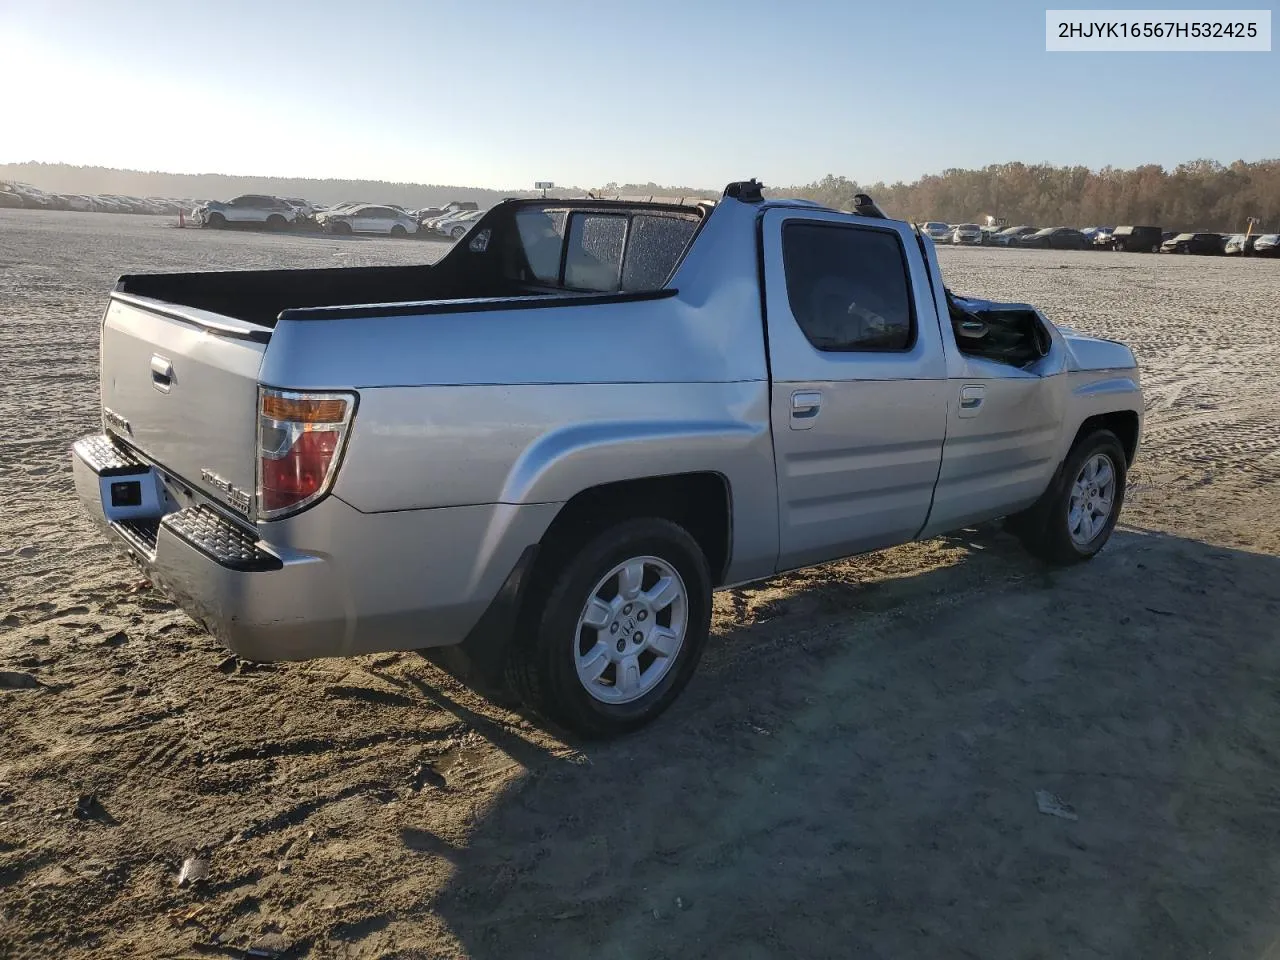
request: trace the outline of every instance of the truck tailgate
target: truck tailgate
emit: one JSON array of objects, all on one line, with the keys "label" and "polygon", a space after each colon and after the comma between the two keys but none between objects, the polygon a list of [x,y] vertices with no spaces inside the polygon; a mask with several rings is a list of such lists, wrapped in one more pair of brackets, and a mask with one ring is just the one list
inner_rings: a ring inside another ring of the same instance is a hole
[{"label": "truck tailgate", "polygon": [[114,294],[102,327],[100,387],[105,426],[169,473],[243,515],[251,516],[256,483],[258,375],[271,331],[235,319],[141,298]]}]

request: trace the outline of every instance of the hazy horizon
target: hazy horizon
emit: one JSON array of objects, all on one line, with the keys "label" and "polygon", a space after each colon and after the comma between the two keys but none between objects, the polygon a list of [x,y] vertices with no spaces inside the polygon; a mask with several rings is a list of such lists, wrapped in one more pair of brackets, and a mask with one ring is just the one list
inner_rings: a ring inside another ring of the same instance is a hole
[{"label": "hazy horizon", "polygon": [[[77,164],[65,161],[26,160],[8,161],[0,157],[0,180],[18,180],[52,192],[75,193],[121,193],[109,186],[65,186],[68,181],[110,180],[119,177],[200,179],[283,184],[287,183],[325,185],[366,184],[372,189],[377,187],[466,191],[506,196],[536,195],[533,185],[497,187],[463,183],[441,183],[332,176],[319,177],[203,170],[198,172]],[[994,167],[1022,164],[1028,167],[1047,166],[1063,169],[1083,167],[1093,173],[1109,170],[1127,172],[1154,165],[1171,172],[1187,164],[1209,162],[1227,167],[1236,163],[1280,163],[1280,149],[1276,156],[1253,158],[1185,157],[1173,164],[1140,163],[1128,168],[1112,164],[1097,167],[1069,163],[1055,164],[1017,159],[1006,159],[977,168],[948,167],[926,172],[919,177],[878,181],[879,186],[890,184],[912,186],[927,178],[958,172],[977,172]],[[699,185],[663,183],[652,180],[621,182],[616,180],[582,184],[557,183],[550,194],[561,196],[613,186],[632,188],[646,187],[658,191],[672,191],[669,195],[718,196],[727,183],[753,176],[751,171],[739,170],[716,183]],[[778,183],[761,180],[767,190],[806,189],[825,178],[849,176],[845,172],[827,171],[822,176],[807,183]],[[50,179],[63,183],[40,183],[33,179],[43,172]],[[260,191],[282,196],[289,192],[262,187]],[[252,192],[260,188],[245,187],[238,192]],[[861,180],[856,182],[871,186],[871,181]]]},{"label": "hazy horizon", "polygon": [[[1156,223],[1192,230],[1241,230],[1251,221],[1265,233],[1280,227],[1280,159],[1228,164],[1202,159],[1183,163],[1170,171],[1156,165],[1101,170],[1014,162],[973,170],[951,169],[907,183],[859,184],[844,176],[830,175],[805,185],[764,185],[769,195],[807,198],[834,209],[852,209],[856,192],[869,192],[890,216],[917,221],[940,218],[949,222],[967,222],[988,215],[1012,218],[1016,222],[1049,224]],[[264,193],[328,203],[355,201],[402,204],[409,207],[436,206],[455,200],[474,200],[486,209],[505,197],[537,195],[530,190],[492,190],[467,186],[359,180],[252,178],[216,175],[188,175],[47,164],[0,165],[0,179],[21,180],[54,193],[99,193],[176,198],[227,199],[242,193]],[[608,194],[718,197],[722,188],[696,188],[647,182],[642,184],[596,184]],[[565,185],[549,194],[554,197],[581,196],[587,188]]]},{"label": "hazy horizon", "polygon": [[[349,5],[327,0],[188,6],[136,0],[105,6],[82,0],[8,6],[0,77],[8,96],[0,161],[41,161],[193,174],[217,170],[232,176],[473,184],[483,189],[530,189],[535,179],[578,185],[633,181],[714,186],[748,175],[776,184],[805,184],[837,170],[864,182],[911,180],[948,168],[981,168],[1016,155],[1028,163],[1131,167],[1204,156],[1258,160],[1280,154],[1268,75],[1276,75],[1277,54],[1046,54],[1043,8],[1009,0],[953,6],[914,0],[866,7],[816,0],[779,5],[761,0],[711,0],[694,10],[673,0],[656,0],[640,11],[559,0],[532,9],[504,0],[482,5],[456,3]],[[1174,89],[1160,85],[1164,77],[1194,77]]]}]

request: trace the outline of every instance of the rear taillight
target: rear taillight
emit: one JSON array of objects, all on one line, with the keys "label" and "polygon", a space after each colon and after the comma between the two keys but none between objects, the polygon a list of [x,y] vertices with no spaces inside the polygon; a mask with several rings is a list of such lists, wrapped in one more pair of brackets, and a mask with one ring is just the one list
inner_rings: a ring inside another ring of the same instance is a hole
[{"label": "rear taillight", "polygon": [[322,498],[328,491],[337,472],[356,402],[356,394],[299,392],[260,387],[259,394],[258,516],[262,519],[275,519],[298,511]]}]

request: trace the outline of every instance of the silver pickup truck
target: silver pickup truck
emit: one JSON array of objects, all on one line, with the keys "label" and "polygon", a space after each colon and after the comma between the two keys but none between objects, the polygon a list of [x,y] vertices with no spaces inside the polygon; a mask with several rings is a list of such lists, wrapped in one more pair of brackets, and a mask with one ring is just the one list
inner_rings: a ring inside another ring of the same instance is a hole
[{"label": "silver pickup truck", "polygon": [[944,287],[933,245],[910,224],[888,219],[864,196],[853,213],[764,197],[756,181],[731,183],[716,204],[521,199],[497,205],[437,265],[123,276],[110,298],[101,329],[102,433],[76,442],[72,457],[78,494],[89,513],[204,627],[247,660],[288,660],[451,645],[467,663],[509,680],[533,708],[584,736],[633,730],[666,709],[690,679],[708,636],[712,590],[1005,517],[1034,555],[1060,565],[1090,558],[1106,543],[1118,518],[1144,411],[1135,360],[1127,346],[1061,331],[1033,307],[957,297]]}]

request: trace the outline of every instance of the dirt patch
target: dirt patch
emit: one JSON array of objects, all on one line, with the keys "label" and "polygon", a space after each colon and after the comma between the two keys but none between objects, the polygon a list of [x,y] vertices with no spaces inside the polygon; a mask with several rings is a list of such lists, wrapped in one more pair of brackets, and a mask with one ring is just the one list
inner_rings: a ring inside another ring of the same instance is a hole
[{"label": "dirt patch", "polygon": [[[946,280],[958,292],[1034,302],[1078,329],[1126,339],[1139,351],[1151,405],[1122,530],[1095,563],[1053,574],[1031,564],[1008,536],[983,529],[797,573],[717,596],[714,636],[698,676],[675,709],[642,734],[604,747],[575,745],[476,695],[414,653],[263,667],[237,663],[96,538],[73,502],[66,446],[96,426],[96,327],[112,277],[127,270],[416,261],[442,249],[426,244],[175,231],[159,219],[0,211],[0,349],[9,427],[0,443],[0,673],[0,701],[0,956],[242,956],[247,948],[289,957],[1035,957],[1264,955],[1280,933],[1275,911],[1280,652],[1280,518],[1276,510],[1280,272],[1272,261],[943,249]],[[1058,797],[1079,819],[1042,814],[1036,791]],[[202,862],[208,876],[178,884],[185,861]]]}]

